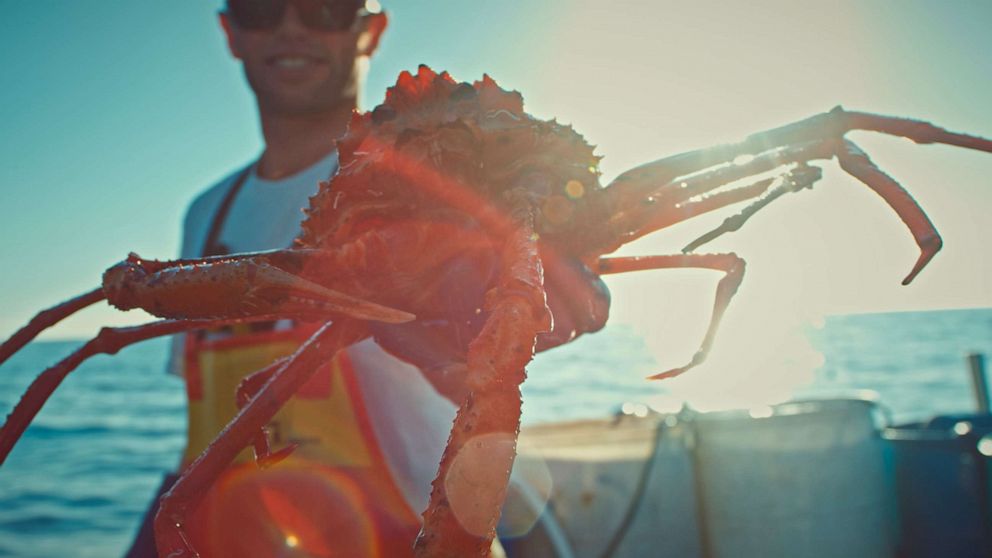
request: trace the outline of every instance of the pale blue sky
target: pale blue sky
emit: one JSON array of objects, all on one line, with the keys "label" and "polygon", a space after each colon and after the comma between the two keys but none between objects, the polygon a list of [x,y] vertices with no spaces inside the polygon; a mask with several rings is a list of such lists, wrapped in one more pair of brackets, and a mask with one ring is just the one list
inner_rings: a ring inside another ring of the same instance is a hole
[{"label": "pale blue sky", "polygon": [[[606,179],[633,165],[678,151],[720,143],[844,104],[848,108],[927,119],[953,129],[992,137],[992,69],[987,58],[992,49],[992,2],[838,1],[836,7],[797,2],[697,3],[650,0],[505,0],[497,3],[444,0],[383,0],[393,19],[370,78],[364,106],[376,104],[398,72],[424,62],[469,81],[488,71],[504,86],[522,91],[530,112],[570,122],[600,149]],[[37,310],[95,286],[103,269],[133,250],[147,257],[171,258],[178,248],[180,218],[189,200],[207,184],[258,154],[260,144],[253,104],[237,66],[228,56],[214,16],[222,2],[36,1],[0,0],[6,14],[0,21],[0,242],[0,336],[9,334]],[[945,237],[945,248],[910,288],[898,286],[915,259],[913,240],[882,203],[831,164],[817,190],[783,200],[738,232],[710,245],[712,251],[736,251],[751,262],[735,311],[738,318],[780,316],[785,324],[824,313],[992,305],[988,215],[992,207],[992,155],[861,135],[854,137],[919,199]],[[715,277],[678,272],[613,280],[616,320],[637,324],[649,337],[696,336],[710,304]],[[100,324],[143,320],[92,309],[51,332],[54,337],[85,337]],[[630,253],[673,252],[714,221],[709,219],[639,243]],[[679,349],[690,355],[695,343],[678,341]]]}]

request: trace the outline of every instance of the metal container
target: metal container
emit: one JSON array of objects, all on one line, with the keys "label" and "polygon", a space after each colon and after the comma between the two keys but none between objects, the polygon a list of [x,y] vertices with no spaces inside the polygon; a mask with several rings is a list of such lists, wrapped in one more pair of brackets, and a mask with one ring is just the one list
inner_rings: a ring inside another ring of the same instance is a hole
[{"label": "metal container", "polygon": [[959,558],[975,558],[992,556],[992,520],[990,516],[989,459],[979,451],[982,436],[992,431],[992,415],[958,415],[938,417],[926,423],[916,423],[886,429],[883,434],[893,448],[895,477],[897,482],[901,529],[900,557],[913,558],[952,556]]},{"label": "metal container", "polygon": [[714,557],[873,558],[892,556],[895,548],[895,517],[893,488],[886,475],[886,449],[878,434],[875,403],[865,399],[843,399],[792,403],[739,413],[710,413],[697,417],[695,456],[705,555]]},{"label": "metal container", "polygon": [[[701,558],[701,540],[696,521],[697,517],[691,456],[687,445],[691,436],[691,427],[673,418],[653,415],[642,418],[630,416],[600,421],[581,421],[536,426],[525,429],[520,437],[520,453],[514,467],[514,475],[547,501],[546,507],[520,502],[519,494],[511,493],[504,511],[501,537],[511,558],[549,557],[600,558],[636,558],[647,556]],[[513,528],[512,523],[533,528]],[[564,544],[558,544],[554,539],[564,539]]]}]

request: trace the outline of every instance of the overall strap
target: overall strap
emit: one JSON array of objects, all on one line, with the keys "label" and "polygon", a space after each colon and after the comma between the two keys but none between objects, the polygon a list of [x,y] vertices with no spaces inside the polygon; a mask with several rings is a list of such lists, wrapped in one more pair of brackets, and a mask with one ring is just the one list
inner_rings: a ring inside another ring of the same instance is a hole
[{"label": "overall strap", "polygon": [[235,198],[246,182],[255,163],[245,167],[234,180],[224,196],[211,222],[210,228],[203,248],[201,256],[216,256],[230,254],[230,249],[218,240]]}]

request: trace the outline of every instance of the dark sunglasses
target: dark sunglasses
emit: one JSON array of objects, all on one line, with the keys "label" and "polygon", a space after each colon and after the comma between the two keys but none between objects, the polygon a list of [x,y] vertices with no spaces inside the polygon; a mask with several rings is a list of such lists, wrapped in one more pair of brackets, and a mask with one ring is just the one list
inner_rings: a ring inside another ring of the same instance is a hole
[{"label": "dark sunglasses", "polygon": [[364,11],[365,0],[228,0],[225,12],[233,23],[241,29],[252,31],[265,31],[272,30],[279,26],[283,19],[288,5],[292,4],[303,25],[315,31],[340,32],[351,28],[359,14]]}]

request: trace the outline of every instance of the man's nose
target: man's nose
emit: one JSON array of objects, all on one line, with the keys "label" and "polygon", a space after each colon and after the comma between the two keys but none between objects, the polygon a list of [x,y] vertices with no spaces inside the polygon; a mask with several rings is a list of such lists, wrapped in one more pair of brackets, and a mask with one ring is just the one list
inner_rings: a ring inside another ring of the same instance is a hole
[{"label": "man's nose", "polygon": [[276,28],[276,33],[289,35],[302,34],[307,32],[307,28],[303,23],[294,5],[290,2],[284,13],[281,21]]}]

